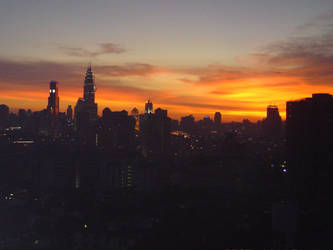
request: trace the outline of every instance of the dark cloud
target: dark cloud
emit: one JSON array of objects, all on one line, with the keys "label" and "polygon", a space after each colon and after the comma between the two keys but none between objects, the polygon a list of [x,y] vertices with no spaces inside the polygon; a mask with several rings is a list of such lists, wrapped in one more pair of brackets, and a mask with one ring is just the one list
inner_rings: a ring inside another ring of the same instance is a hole
[{"label": "dark cloud", "polygon": [[291,76],[298,76],[303,78],[307,83],[314,84],[333,84],[333,32],[324,34],[306,37],[295,37],[288,40],[275,43],[270,45],[265,48],[266,59],[266,63],[270,66],[276,69],[281,69],[282,75]]},{"label": "dark cloud", "polygon": [[219,95],[227,95],[232,93],[233,92],[223,91],[218,91],[217,90],[209,92],[212,94]]},{"label": "dark cloud", "polygon": [[329,10],[327,11],[314,17],[307,22],[296,27],[296,32],[300,32],[315,31],[315,32],[319,30],[323,31],[324,30],[332,30],[333,26],[333,10]]},{"label": "dark cloud", "polygon": [[189,74],[191,74],[197,76],[196,80],[186,78],[178,79],[186,83],[204,84],[211,83],[219,83],[227,81],[232,81],[241,79],[245,79],[250,77],[257,73],[253,70],[252,70],[245,68],[237,67],[233,67],[221,65],[209,65],[208,67],[204,68],[200,68],[185,70],[184,73]]},{"label": "dark cloud", "polygon": [[126,49],[122,48],[119,44],[109,43],[101,43],[98,50],[94,51],[81,48],[62,46],[58,48],[63,51],[66,54],[70,56],[83,57],[95,57],[100,55],[109,54],[120,54],[126,52]]},{"label": "dark cloud", "polygon": [[80,74],[80,69],[77,65],[67,64],[62,64],[50,62],[41,61],[33,62],[19,62],[2,59],[0,59],[0,81],[8,83],[17,84],[38,85],[47,83],[51,80],[59,80],[72,81],[78,78]]},{"label": "dark cloud", "polygon": [[[189,102],[179,102],[167,101],[166,104],[171,105],[187,107],[198,108],[202,108],[214,110],[231,110],[235,111],[244,110],[256,110],[258,109],[249,106],[245,106],[239,107],[241,106],[224,105],[210,104],[205,103]],[[239,104],[239,102],[236,103]]]},{"label": "dark cloud", "polygon": [[149,64],[139,63],[129,63],[124,65],[120,65],[102,66],[98,67],[99,72],[103,74],[116,77],[131,76],[143,76],[151,74],[157,71],[157,67],[154,66]]}]

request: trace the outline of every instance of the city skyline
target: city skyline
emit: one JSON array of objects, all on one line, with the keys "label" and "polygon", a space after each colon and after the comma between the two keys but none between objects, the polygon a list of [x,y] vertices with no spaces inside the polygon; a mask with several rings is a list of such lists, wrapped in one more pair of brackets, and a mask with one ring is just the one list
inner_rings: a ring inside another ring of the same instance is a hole
[{"label": "city skyline", "polygon": [[213,1],[204,2],[190,1],[163,3],[159,1],[143,1],[136,3],[114,1],[110,3],[102,1],[78,3],[74,0],[65,8],[65,3],[61,1],[56,4],[48,1],[29,3],[15,1],[4,4],[0,11],[2,19],[1,31],[12,35],[1,37],[2,47],[0,51],[0,81],[1,87],[0,102],[6,104],[15,112],[20,108],[31,108],[34,112],[46,108],[49,80],[59,81],[60,111],[64,112],[69,104],[73,107],[82,90],[83,77],[88,61],[92,62],[97,87],[96,98],[99,115],[106,106],[113,111],[138,109],[143,113],[145,101],[150,98],[156,107],[167,109],[170,117],[176,119],[192,113],[197,120],[208,114],[212,119],[215,112],[221,112],[224,121],[240,121],[246,118],[255,121],[264,118],[267,105],[277,105],[284,121],[286,101],[310,97],[312,93],[333,93],[333,74],[331,70],[333,64],[332,47],[333,4],[328,1],[322,1],[317,5],[308,1],[297,1],[279,4],[272,1],[253,1],[252,4],[226,1],[221,2]]}]

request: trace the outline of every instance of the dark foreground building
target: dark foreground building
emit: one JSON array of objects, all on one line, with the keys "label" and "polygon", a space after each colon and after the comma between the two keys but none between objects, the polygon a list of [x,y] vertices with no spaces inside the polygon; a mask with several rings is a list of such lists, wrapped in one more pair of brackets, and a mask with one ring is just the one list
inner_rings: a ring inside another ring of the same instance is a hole
[{"label": "dark foreground building", "polygon": [[287,102],[286,132],[287,146],[287,163],[290,179],[290,193],[294,196],[300,207],[300,219],[298,227],[298,232],[300,233],[299,242],[305,242],[313,247],[319,247],[318,242],[322,244],[328,241],[327,235],[332,229],[331,211],[332,191],[333,186],[332,179],[333,174],[332,163],[333,137],[333,97],[329,94],[313,94],[311,98],[307,98],[300,100]]}]

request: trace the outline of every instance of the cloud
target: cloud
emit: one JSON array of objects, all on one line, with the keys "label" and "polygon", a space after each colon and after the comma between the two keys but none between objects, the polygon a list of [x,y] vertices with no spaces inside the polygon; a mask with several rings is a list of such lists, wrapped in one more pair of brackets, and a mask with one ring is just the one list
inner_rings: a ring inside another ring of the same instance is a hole
[{"label": "cloud", "polygon": [[145,76],[156,72],[157,71],[157,67],[149,64],[139,63],[128,63],[124,65],[120,65],[102,66],[98,67],[99,72],[103,74],[115,77],[134,76]]},{"label": "cloud", "polygon": [[47,83],[51,80],[57,80],[61,81],[63,80],[72,82],[77,79],[80,75],[80,68],[78,65],[70,64],[63,64],[51,62],[42,61],[32,62],[20,62],[12,61],[0,58],[0,81],[3,82],[13,84],[26,85],[32,87],[40,85]]},{"label": "cloud", "polygon": [[61,50],[66,54],[70,56],[81,57],[96,57],[100,55],[109,54],[118,54],[125,53],[127,49],[122,48],[119,44],[109,43],[103,43],[99,44],[99,49],[95,51],[88,50],[86,49],[73,47],[61,46],[58,48]]},{"label": "cloud", "polygon": [[303,24],[297,26],[296,29],[297,32],[301,32],[314,31],[331,29],[333,28],[332,24],[333,20],[333,10],[329,10],[325,12],[312,18],[311,20]]},{"label": "cloud", "polygon": [[233,81],[247,78],[254,74],[254,71],[245,68],[237,67],[233,67],[222,65],[210,65],[205,68],[200,68],[185,70],[184,73],[196,76],[198,79],[181,78],[180,80],[186,83],[205,84],[211,84],[224,82],[229,81]]}]

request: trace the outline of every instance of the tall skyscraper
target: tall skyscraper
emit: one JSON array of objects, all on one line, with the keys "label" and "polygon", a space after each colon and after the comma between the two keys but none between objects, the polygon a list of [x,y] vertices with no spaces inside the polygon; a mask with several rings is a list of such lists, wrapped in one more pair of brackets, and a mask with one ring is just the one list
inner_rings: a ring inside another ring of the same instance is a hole
[{"label": "tall skyscraper", "polygon": [[278,107],[274,105],[269,105],[267,108],[267,117],[263,120],[262,124],[263,132],[265,136],[272,139],[276,138],[276,139],[280,138],[281,135],[282,123],[281,117],[279,113]]},{"label": "tall skyscraper", "polygon": [[148,100],[145,104],[145,114],[152,114],[153,112],[153,104],[149,98]]},{"label": "tall skyscraper", "polygon": [[73,113],[72,106],[70,105],[68,105],[67,111],[66,116],[67,114],[67,120],[71,121],[73,118]]},{"label": "tall skyscraper", "polygon": [[9,107],[3,104],[1,105],[0,106],[0,128],[6,128],[8,126],[9,118]]},{"label": "tall skyscraper", "polygon": [[96,86],[94,82],[94,79],[91,67],[91,65],[89,65],[87,69],[85,78],[84,83],[84,97],[83,97],[86,103],[89,103],[94,104],[95,102],[95,98]]},{"label": "tall skyscraper", "polygon": [[58,82],[54,81],[50,81],[50,91],[49,89],[50,94],[49,94],[47,110],[53,115],[58,115],[59,111],[59,99],[58,86]]},{"label": "tall skyscraper", "polygon": [[94,130],[94,123],[97,118],[97,105],[95,102],[95,97],[96,87],[92,71],[91,66],[88,66],[85,77],[84,84],[84,93],[83,98],[79,98],[76,105],[74,110],[75,122],[75,126],[79,137],[84,141],[89,143],[95,141],[96,134]]},{"label": "tall skyscraper", "polygon": [[155,114],[149,113],[145,113],[150,115],[141,115],[140,118],[139,129],[141,137],[141,146],[143,155],[147,157],[152,153],[160,154],[161,153],[165,153],[169,150],[170,146],[170,141],[171,119],[167,115],[167,111],[159,108],[155,110]]},{"label": "tall skyscraper", "polygon": [[220,112],[216,112],[214,116],[214,121],[215,125],[220,125],[222,120],[222,116]]},{"label": "tall skyscraper", "polygon": [[333,186],[332,181],[333,172],[332,163],[333,133],[333,97],[328,94],[313,94],[311,98],[307,98],[300,100],[287,102],[286,133],[288,158],[287,163],[289,173],[298,198],[303,201],[311,200],[311,198],[322,199],[330,199]]}]

